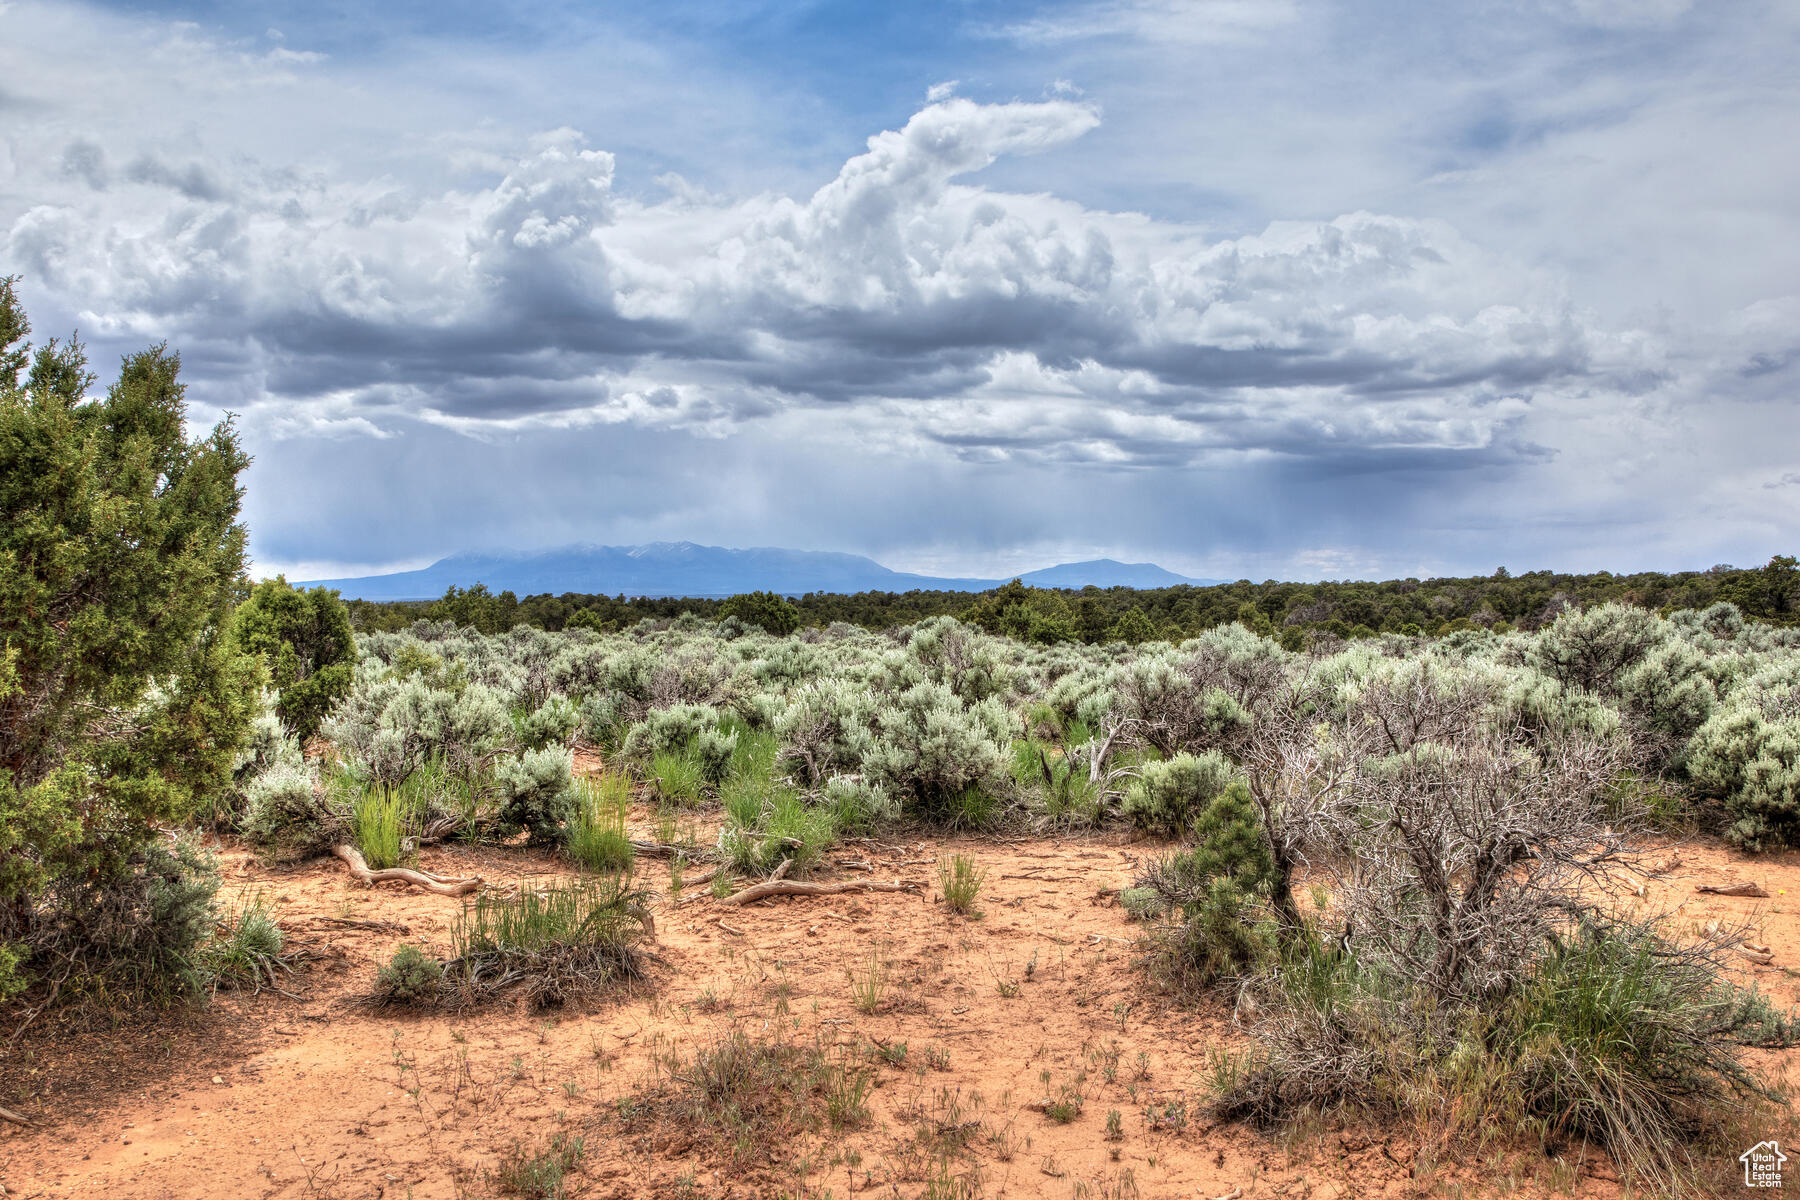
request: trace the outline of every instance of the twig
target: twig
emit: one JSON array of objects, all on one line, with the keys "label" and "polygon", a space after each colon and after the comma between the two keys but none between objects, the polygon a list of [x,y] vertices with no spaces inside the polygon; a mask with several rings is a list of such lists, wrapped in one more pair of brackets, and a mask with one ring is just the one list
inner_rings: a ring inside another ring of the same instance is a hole
[{"label": "twig", "polygon": [[33,1127],[36,1123],[25,1117],[8,1109],[0,1107],[0,1120],[4,1120],[24,1126]]}]

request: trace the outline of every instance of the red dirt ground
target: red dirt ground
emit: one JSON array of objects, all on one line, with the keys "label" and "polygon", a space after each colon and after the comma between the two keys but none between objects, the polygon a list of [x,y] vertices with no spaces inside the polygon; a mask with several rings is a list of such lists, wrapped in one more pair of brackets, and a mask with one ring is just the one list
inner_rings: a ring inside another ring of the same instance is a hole
[{"label": "red dirt ground", "polygon": [[[224,994],[204,1013],[130,1022],[112,1033],[24,1039],[0,1060],[0,1102],[40,1123],[31,1129],[0,1124],[0,1181],[7,1197],[463,1197],[501,1194],[491,1172],[510,1147],[541,1148],[557,1130],[583,1135],[589,1153],[568,1194],[594,1197],[921,1196],[933,1165],[919,1132],[978,1120],[968,1154],[951,1165],[987,1197],[1303,1197],[1624,1194],[1605,1156],[1573,1146],[1560,1161],[1532,1152],[1491,1152],[1442,1166],[1404,1130],[1315,1128],[1271,1136],[1204,1116],[1210,1050],[1241,1042],[1222,1005],[1175,1007],[1133,964],[1134,927],[1112,898],[1150,847],[1101,836],[1013,842],[974,838],[844,846],[834,857],[869,859],[878,878],[916,881],[921,893],[785,898],[743,909],[723,909],[704,894],[672,907],[664,864],[640,859],[639,880],[657,889],[658,961],[644,985],[587,1007],[533,1014],[508,1007],[419,1014],[369,1006],[375,971],[404,940],[444,953],[460,902],[399,887],[361,888],[331,859],[289,873],[263,868],[238,848],[224,849],[228,898],[262,892],[306,961],[280,993]],[[690,1049],[736,1026],[755,1036],[908,1047],[901,1067],[880,1066],[868,1124],[844,1134],[813,1133],[779,1149],[782,1161],[733,1171],[704,1142],[619,1121],[619,1102],[644,1090],[659,1052]],[[1800,1003],[1800,855],[1742,857],[1713,842],[1680,844],[1680,864],[1639,901],[1699,923],[1755,917],[1775,962],[1743,971],[1781,1006]],[[497,887],[563,873],[553,858],[519,849],[428,848],[422,865],[444,874],[480,873]],[[977,920],[951,916],[935,894],[937,856],[952,850],[973,855],[988,872]],[[872,951],[886,964],[889,982],[880,1010],[867,1016],[854,1006],[846,973],[865,969]],[[1752,878],[1770,893],[1762,900],[1695,894],[1695,882]],[[1060,1125],[1032,1105],[1066,1086],[1085,1097],[1078,1117]],[[1794,1051],[1752,1055],[1778,1077],[1800,1060]],[[408,932],[334,924],[340,918],[404,925]],[[1121,1113],[1122,1138],[1106,1137],[1108,1111]]]}]

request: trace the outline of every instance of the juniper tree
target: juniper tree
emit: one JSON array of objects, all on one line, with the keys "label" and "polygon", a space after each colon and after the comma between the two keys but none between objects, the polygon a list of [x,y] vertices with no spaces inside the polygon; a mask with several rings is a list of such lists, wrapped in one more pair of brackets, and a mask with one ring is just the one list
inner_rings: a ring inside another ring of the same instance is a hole
[{"label": "juniper tree", "polygon": [[231,624],[232,639],[245,651],[261,655],[269,668],[271,683],[279,692],[278,710],[284,723],[303,741],[313,735],[333,703],[350,689],[356,656],[356,643],[348,612],[335,591],[321,587],[303,591],[290,587],[283,576],[257,584],[246,601],[238,607]]},{"label": "juniper tree", "polygon": [[239,476],[248,463],[229,418],[196,440],[187,438],[179,356],[160,345],[125,358],[117,381],[102,398],[88,396],[94,380],[79,342],[53,339],[34,348],[25,340],[30,328],[11,277],[0,280],[0,942],[29,934],[36,906],[56,880],[79,877],[86,886],[122,875],[157,823],[182,817],[207,790],[229,786],[234,756],[253,716],[260,668],[221,634],[229,608],[242,589],[245,548]]}]

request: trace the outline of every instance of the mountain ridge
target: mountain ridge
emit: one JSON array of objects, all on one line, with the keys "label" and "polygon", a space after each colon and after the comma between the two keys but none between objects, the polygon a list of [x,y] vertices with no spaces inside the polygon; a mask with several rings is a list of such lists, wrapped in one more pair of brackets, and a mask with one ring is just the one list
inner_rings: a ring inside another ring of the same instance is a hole
[{"label": "mountain ridge", "polygon": [[683,541],[620,546],[584,544],[533,552],[469,552],[450,555],[420,569],[379,575],[305,581],[295,586],[336,588],[347,600],[408,601],[437,599],[451,586],[468,587],[481,582],[494,592],[511,591],[518,595],[570,593],[691,598],[713,598],[760,590],[796,596],[808,593],[906,592],[911,590],[986,591],[1017,577],[1030,586],[1066,588],[1126,586],[1137,588],[1211,584],[1223,581],[1189,578],[1149,563],[1124,563],[1105,558],[1066,563],[994,579],[934,576],[895,571],[864,555],[771,547],[724,548]]}]

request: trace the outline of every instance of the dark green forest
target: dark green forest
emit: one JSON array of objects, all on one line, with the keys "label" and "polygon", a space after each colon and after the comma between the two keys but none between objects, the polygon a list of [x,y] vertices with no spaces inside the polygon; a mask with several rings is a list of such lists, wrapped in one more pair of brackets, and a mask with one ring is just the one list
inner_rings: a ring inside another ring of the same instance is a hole
[{"label": "dark green forest", "polygon": [[1614,601],[1666,613],[1730,601],[1747,616],[1780,625],[1800,622],[1800,571],[1793,556],[1778,556],[1762,567],[1715,566],[1705,571],[1571,574],[1545,571],[1473,577],[1303,583],[1241,581],[1209,587],[1038,589],[1014,583],[983,593],[923,590],[848,594],[810,593],[788,600],[764,594],[726,599],[539,594],[520,599],[510,592],[492,593],[479,583],[430,602],[349,602],[359,631],[400,630],[418,619],[448,619],[492,634],[522,624],[553,631],[571,628],[620,629],[644,619],[669,619],[686,612],[711,620],[734,613],[774,632],[841,622],[879,630],[942,615],[956,616],[993,632],[1038,642],[1180,640],[1232,621],[1277,636],[1292,650],[1319,632],[1347,639],[1386,633],[1438,635],[1470,627],[1534,630],[1553,620],[1566,603],[1581,608]]}]

